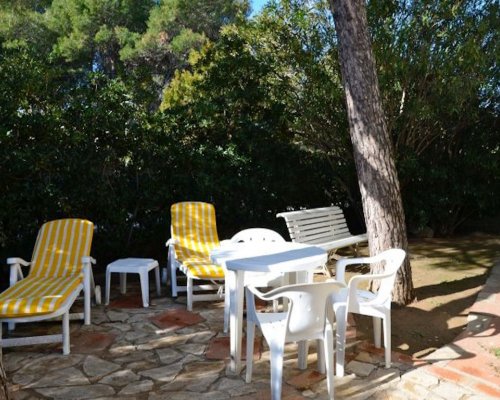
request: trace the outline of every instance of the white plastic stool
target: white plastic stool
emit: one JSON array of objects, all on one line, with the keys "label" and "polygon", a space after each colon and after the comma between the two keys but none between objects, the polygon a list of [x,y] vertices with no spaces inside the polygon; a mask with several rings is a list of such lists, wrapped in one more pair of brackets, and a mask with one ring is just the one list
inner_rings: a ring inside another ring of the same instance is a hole
[{"label": "white plastic stool", "polygon": [[160,282],[159,265],[157,261],[152,259],[138,258],[127,258],[123,259],[120,259],[108,264],[106,271],[106,298],[105,305],[109,304],[111,272],[120,273],[120,292],[125,295],[126,291],[126,273],[138,273],[140,277],[143,304],[144,308],[149,306],[149,272],[153,269],[155,270],[156,286],[157,294],[159,297],[161,293]]}]

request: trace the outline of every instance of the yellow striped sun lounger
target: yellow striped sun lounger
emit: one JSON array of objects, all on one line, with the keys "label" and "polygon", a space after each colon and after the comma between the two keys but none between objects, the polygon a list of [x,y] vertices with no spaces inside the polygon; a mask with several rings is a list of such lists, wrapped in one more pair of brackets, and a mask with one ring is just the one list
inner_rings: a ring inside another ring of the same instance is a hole
[{"label": "yellow striped sun lounger", "polygon": [[[172,294],[175,298],[179,292],[187,292],[187,310],[192,310],[193,301],[203,301],[223,298],[223,283],[225,274],[223,268],[212,263],[210,259],[210,252],[215,248],[219,247],[219,240],[217,232],[215,210],[212,204],[201,202],[182,202],[171,205],[171,239],[166,243],[169,247],[169,268]],[[178,268],[187,276],[187,286],[177,285],[177,273]],[[217,293],[203,294],[194,294],[194,291],[215,291]],[[193,285],[193,280],[206,281],[212,281],[204,284]]]},{"label": "yellow striped sun lounger", "polygon": [[[91,266],[95,261],[90,256],[90,252],[94,226],[92,222],[80,219],[61,219],[45,223],[41,228],[38,234],[31,263],[19,258],[10,258],[6,261],[11,265],[10,287],[0,294],[0,322],[9,322],[9,328],[13,328],[14,323],[38,321],[62,316],[63,324],[63,335],[50,335],[33,337],[1,339],[0,343],[2,347],[63,341],[63,354],[69,354],[69,309],[84,288],[84,315],[85,324],[90,324],[90,300],[91,292],[94,288]],[[30,271],[27,277],[23,279],[22,266],[30,266]]]}]

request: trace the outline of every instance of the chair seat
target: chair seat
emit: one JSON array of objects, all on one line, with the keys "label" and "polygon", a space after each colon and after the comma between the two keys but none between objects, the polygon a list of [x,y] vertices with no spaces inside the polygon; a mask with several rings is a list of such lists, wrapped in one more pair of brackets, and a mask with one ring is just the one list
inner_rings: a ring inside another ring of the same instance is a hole
[{"label": "chair seat", "polygon": [[357,303],[357,307],[354,305],[352,305],[352,309],[365,309],[369,308],[378,309],[386,307],[387,300],[381,299],[377,296],[377,294],[370,291],[364,290],[356,290]]},{"label": "chair seat", "polygon": [[64,301],[70,297],[79,286],[83,284],[83,276],[57,277],[51,277],[29,276],[0,294],[0,318],[26,317],[30,316],[48,314],[57,311]]},{"label": "chair seat", "polygon": [[183,263],[180,266],[180,268],[187,276],[198,279],[224,279],[225,275],[224,269],[220,266],[212,263],[208,257],[200,257],[194,256],[183,260],[179,260]]},{"label": "chair seat", "polygon": [[375,293],[365,290],[357,290],[356,292],[358,299],[360,303],[367,302],[374,300],[377,296]]}]

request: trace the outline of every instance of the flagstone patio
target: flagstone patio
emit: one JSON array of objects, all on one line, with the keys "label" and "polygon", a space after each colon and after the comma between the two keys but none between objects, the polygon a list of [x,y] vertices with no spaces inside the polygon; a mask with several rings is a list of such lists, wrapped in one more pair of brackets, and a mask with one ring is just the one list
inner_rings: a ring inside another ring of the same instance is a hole
[{"label": "flagstone patio", "polygon": [[[80,321],[71,322],[71,354],[63,357],[60,345],[54,344],[4,349],[3,359],[13,397],[20,400],[47,399],[172,399],[192,399],[194,395],[204,399],[270,399],[269,353],[260,336],[256,341],[254,357],[255,363],[252,383],[246,385],[243,372],[237,376],[228,370],[229,337],[223,334],[223,302],[196,303],[194,312],[187,312],[181,296],[178,301],[167,297],[151,297],[151,307],[143,309],[138,283],[129,290],[127,297],[114,292],[115,298],[108,306],[93,306],[92,325],[84,327]],[[356,326],[351,318],[348,333],[348,348],[346,356],[346,377],[335,379],[335,399],[451,399],[470,400],[488,398],[483,394],[463,386],[452,385],[426,367],[429,361],[412,359],[402,354],[393,353],[392,369],[383,369],[383,351],[356,338]],[[326,378],[316,371],[315,345],[311,343],[307,371],[297,369],[295,345],[288,345],[285,357],[283,399],[327,399]],[[60,330],[58,322],[18,325],[14,335],[23,335],[35,331],[46,333],[52,330]]]}]

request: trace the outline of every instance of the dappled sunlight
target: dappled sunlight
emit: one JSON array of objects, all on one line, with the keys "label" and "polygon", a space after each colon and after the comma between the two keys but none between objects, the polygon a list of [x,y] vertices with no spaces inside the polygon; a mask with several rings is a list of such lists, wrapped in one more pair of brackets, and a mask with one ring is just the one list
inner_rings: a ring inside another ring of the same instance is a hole
[{"label": "dappled sunlight", "polygon": [[[466,237],[419,239],[410,240],[409,247],[416,298],[413,303],[405,307],[393,307],[392,315],[393,337],[393,347],[406,354],[422,357],[450,342],[464,330],[467,325],[467,316],[486,280],[490,270],[500,250],[500,238],[488,235]],[[372,340],[372,324],[370,318],[356,317],[359,329],[368,340]],[[347,279],[357,274],[368,273],[368,266],[352,266],[347,274]],[[368,255],[368,250],[365,245],[359,248],[360,255]],[[342,256],[353,257],[346,251],[342,251]]]},{"label": "dappled sunlight", "polygon": [[[461,333],[467,324],[468,310],[476,298],[480,288],[475,288],[451,298],[447,295],[432,297],[414,303],[403,308],[392,308],[393,343],[395,347],[399,348],[407,354],[427,354],[432,350],[452,341],[455,337]],[[404,349],[400,347],[403,343],[408,347]]]},{"label": "dappled sunlight", "polygon": [[442,238],[420,239],[411,239],[409,243],[412,265],[423,263],[426,265],[432,265],[433,268],[444,268],[460,270],[472,270],[476,267],[477,268],[489,269],[493,264],[494,259],[500,250],[500,240],[497,236],[485,235],[473,235],[465,237]]}]

